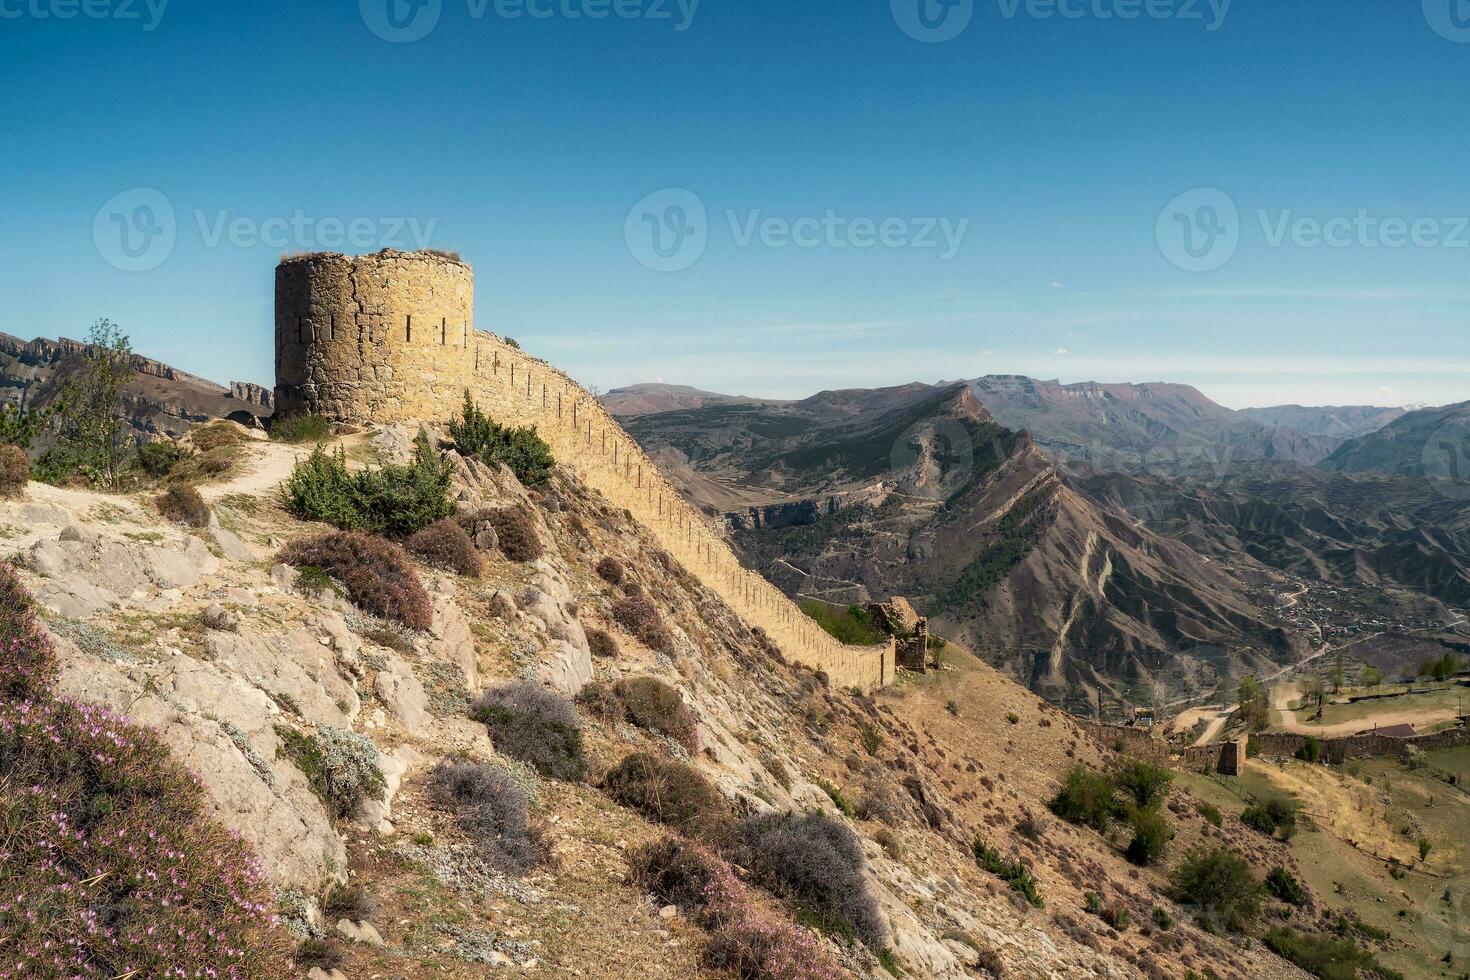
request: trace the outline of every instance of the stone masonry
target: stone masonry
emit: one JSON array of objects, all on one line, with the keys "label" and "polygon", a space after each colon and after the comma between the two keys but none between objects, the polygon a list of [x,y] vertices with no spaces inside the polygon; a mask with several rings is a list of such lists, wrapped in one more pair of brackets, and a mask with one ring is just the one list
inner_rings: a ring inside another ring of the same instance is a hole
[{"label": "stone masonry", "polygon": [[890,684],[895,674],[895,646],[855,647],[839,643],[809,619],[778,589],[741,565],[718,530],[684,501],[596,398],[553,367],[472,326],[473,275],[468,265],[442,253],[385,251],[370,256],[315,254],[285,259],[276,270],[277,414],[317,413],[340,422],[380,424],[406,420],[443,421],[457,415],[467,390],[486,413],[504,424],[535,427],[562,464],[651,529],[664,548],[703,583],[717,592],[752,625],[762,629],[795,661],[825,672],[836,686],[870,690]]}]

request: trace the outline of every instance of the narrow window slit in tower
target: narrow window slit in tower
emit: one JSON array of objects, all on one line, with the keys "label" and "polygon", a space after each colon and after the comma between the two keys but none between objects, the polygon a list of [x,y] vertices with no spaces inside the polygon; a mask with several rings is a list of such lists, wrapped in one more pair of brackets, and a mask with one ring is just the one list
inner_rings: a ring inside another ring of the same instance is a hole
[{"label": "narrow window slit in tower", "polygon": [[407,314],[406,321],[406,331],[405,336],[406,342],[412,342],[412,316]]},{"label": "narrow window slit in tower", "polygon": [[447,345],[447,318],[441,318],[441,346]]},{"label": "narrow window slit in tower", "polygon": [[336,326],[337,318],[335,313],[330,315],[329,326],[329,340],[334,342],[336,338]]}]

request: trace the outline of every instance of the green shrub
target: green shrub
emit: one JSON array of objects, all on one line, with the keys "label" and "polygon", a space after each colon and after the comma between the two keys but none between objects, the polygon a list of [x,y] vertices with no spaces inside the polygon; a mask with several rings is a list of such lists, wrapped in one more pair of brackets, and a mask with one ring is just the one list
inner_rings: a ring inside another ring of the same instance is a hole
[{"label": "green shrub", "polygon": [[690,765],[648,753],[636,753],[628,756],[605,777],[604,788],[612,799],[684,834],[702,840],[723,840],[733,821],[733,814],[727,801],[709,782],[699,770]]},{"label": "green shrub", "polygon": [[420,433],[413,462],[406,466],[389,465],[380,468],[350,472],[343,449],[329,455],[319,446],[307,459],[298,463],[283,489],[283,504],[289,512],[302,520],[320,520],[342,529],[404,537],[454,514],[455,506],[447,497],[451,479],[450,467],[436,456],[425,434]]},{"label": "green shrub", "polygon": [[210,510],[198,491],[192,487],[179,484],[170,484],[155,501],[156,508],[166,519],[195,528],[203,528],[208,526],[210,518]]},{"label": "green shrub", "polygon": [[344,818],[352,815],[366,799],[383,799],[386,787],[379,763],[379,752],[371,740],[351,731],[323,725],[310,736],[284,726],[276,726],[276,732],[283,745],[281,754],[292,761],[306,777],[310,787],[334,817]]},{"label": "green shrub", "polygon": [[883,632],[872,625],[871,617],[866,608],[854,604],[841,611],[821,602],[808,601],[800,604],[801,610],[824,630],[839,641],[850,645],[875,645],[883,643],[887,638]]},{"label": "green shrub", "polygon": [[30,464],[26,452],[18,446],[11,444],[0,444],[0,499],[16,499],[24,493],[30,478]]},{"label": "green shrub", "polygon": [[1223,817],[1219,808],[1212,804],[1204,801],[1195,801],[1195,810],[1209,823],[1216,827],[1221,827],[1223,823]]},{"label": "green shrub", "polygon": [[482,574],[483,563],[470,537],[457,521],[446,519],[415,532],[406,539],[403,547],[429,565],[467,577],[476,578]]},{"label": "green shrub", "polygon": [[138,466],[149,476],[156,479],[166,478],[178,464],[189,458],[192,454],[190,450],[171,440],[160,440],[141,444],[138,448],[136,459]]},{"label": "green shrub", "polygon": [[1323,748],[1321,740],[1317,736],[1307,735],[1303,745],[1296,754],[1296,758],[1311,763],[1317,763],[1321,761],[1323,754]]},{"label": "green shrub", "polygon": [[485,724],[498,751],[528,764],[544,776],[565,781],[579,781],[585,776],[586,766],[580,720],[573,705],[568,700],[532,681],[520,680],[487,691],[471,706],[470,717]]},{"label": "green shrub", "polygon": [[1114,777],[1114,785],[1129,798],[1134,808],[1141,810],[1154,809],[1161,805],[1167,798],[1173,775],[1169,770],[1138,759],[1129,759],[1124,762]]},{"label": "green shrub", "polygon": [[1110,776],[1078,763],[1068,773],[1060,790],[1048,806],[1056,816],[1071,823],[1090,827],[1099,832],[1105,832],[1116,812],[1115,788]]},{"label": "green shrub", "polygon": [[1265,880],[1265,887],[1268,892],[1282,902],[1299,907],[1304,906],[1311,900],[1306,890],[1292,874],[1283,867],[1278,865],[1269,872]]},{"label": "green shrub", "polygon": [[1191,851],[1171,874],[1171,887],[1176,900],[1196,907],[1201,924],[1212,929],[1224,928],[1233,931],[1241,931],[1259,915],[1263,891],[1245,860],[1221,848],[1198,848]]},{"label": "green shrub", "polygon": [[1039,894],[1035,880],[1027,866],[1018,860],[1005,858],[982,838],[977,836],[972,843],[972,852],[977,862],[982,869],[1000,878],[1035,908],[1044,908],[1044,902]]},{"label": "green shrub", "polygon": [[742,822],[739,829],[741,862],[772,890],[792,900],[821,923],[841,930],[848,929],[871,949],[886,948],[887,931],[864,877],[865,858],[856,835],[844,824],[821,813],[789,814],[753,817]]},{"label": "green shrub", "polygon": [[332,430],[331,422],[325,417],[315,414],[301,414],[283,418],[272,418],[269,429],[271,438],[284,443],[321,442],[329,438]]},{"label": "green shrub", "polygon": [[1302,934],[1288,927],[1277,927],[1268,931],[1262,939],[1274,953],[1322,980],[1352,980],[1365,975],[1386,979],[1401,976],[1378,963],[1373,955],[1359,948],[1352,941],[1338,941],[1328,937]]},{"label": "green shrub", "polygon": [[837,786],[824,778],[818,777],[815,781],[828,797],[839,812],[850,818],[856,816],[856,809]]},{"label": "green shrub", "polygon": [[1173,927],[1174,923],[1174,919],[1171,913],[1164,906],[1155,906],[1152,910],[1150,917],[1153,923],[1158,929],[1166,931]]},{"label": "green shrub", "polygon": [[292,542],[281,552],[280,561],[298,567],[319,569],[342,583],[351,601],[368,612],[421,631],[429,629],[433,620],[432,603],[408,557],[401,548],[381,538],[353,532],[333,532],[316,537]]},{"label": "green shrub", "polygon": [[548,482],[555,466],[555,460],[547,443],[538,436],[535,428],[512,428],[501,425],[483,414],[467,391],[461,419],[449,422],[450,433],[460,453],[466,456],[478,456],[485,461],[505,463],[525,486],[539,486]]},{"label": "green shrub", "polygon": [[1296,831],[1300,806],[1296,801],[1283,797],[1271,797],[1245,808],[1241,818],[1247,826],[1265,835],[1278,837],[1283,840],[1289,840]]},{"label": "green shrub", "polygon": [[1162,813],[1156,809],[1139,809],[1131,813],[1130,820],[1134,835],[1125,852],[1126,859],[1137,865],[1148,866],[1156,863],[1162,856],[1169,842],[1173,839],[1174,835]]}]

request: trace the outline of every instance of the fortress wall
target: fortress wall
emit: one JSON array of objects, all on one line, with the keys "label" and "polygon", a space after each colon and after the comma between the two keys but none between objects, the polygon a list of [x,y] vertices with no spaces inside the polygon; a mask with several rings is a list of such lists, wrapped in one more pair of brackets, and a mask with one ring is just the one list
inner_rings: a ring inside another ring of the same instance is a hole
[{"label": "fortress wall", "polygon": [[895,677],[895,647],[849,647],[834,640],[765,579],[743,567],[713,524],[687,504],[596,399],[562,373],[493,336],[472,330],[473,276],[467,264],[437,253],[388,251],[366,256],[316,254],[287,259],[277,268],[276,297],[277,415],[317,413],[339,421],[379,424],[405,420],[444,421],[457,415],[468,390],[485,412],[504,424],[535,427],[562,464],[571,467],[585,482],[650,528],[664,549],[707,586],[718,592],[748,623],[765,631],[791,659],[827,674],[834,685],[869,690],[890,684]]},{"label": "fortress wall", "polygon": [[687,504],[636,443],[593,396],[550,365],[508,345],[493,335],[476,332],[477,363],[472,391],[483,411],[505,424],[536,427],[560,461],[617,506],[625,508],[652,530],[662,546],[703,583],[718,592],[749,623],[764,630],[791,659],[827,673],[834,685],[868,691],[891,683],[895,675],[895,648],[892,641],[881,647],[853,647],[839,643],[799,610],[791,600],[762,577],[744,568],[710,520]]},{"label": "fortress wall", "polygon": [[466,264],[438,254],[389,252],[355,257],[322,253],[284,260],[276,271],[276,409],[284,415],[308,411],[355,422],[380,423],[408,418],[443,418],[459,406],[474,377],[473,310],[473,275]]}]

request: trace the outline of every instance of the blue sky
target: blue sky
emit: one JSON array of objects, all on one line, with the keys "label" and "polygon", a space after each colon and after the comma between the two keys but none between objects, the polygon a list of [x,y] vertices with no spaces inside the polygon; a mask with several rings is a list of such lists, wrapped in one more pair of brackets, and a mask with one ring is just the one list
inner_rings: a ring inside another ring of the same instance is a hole
[{"label": "blue sky", "polygon": [[121,322],[140,351],[216,380],[272,380],[272,270],[280,254],[330,244],[355,222],[357,252],[420,243],[461,252],[477,269],[477,321],[602,388],[659,380],[769,396],[1005,372],[1067,380],[1190,382],[1227,405],[1445,402],[1470,399],[1470,195],[1470,0],[953,0],[657,0],[391,0],[412,41],[395,40],[386,0],[281,3],[150,0],[0,0],[0,57],[9,80],[0,96],[0,330],[23,336],[80,336],[98,316]]}]

